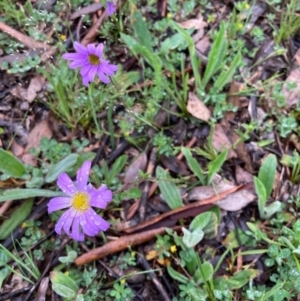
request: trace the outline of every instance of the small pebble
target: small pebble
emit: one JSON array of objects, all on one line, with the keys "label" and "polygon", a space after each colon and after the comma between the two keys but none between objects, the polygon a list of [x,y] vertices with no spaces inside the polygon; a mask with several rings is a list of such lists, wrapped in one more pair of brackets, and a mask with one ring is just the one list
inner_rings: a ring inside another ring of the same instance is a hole
[{"label": "small pebble", "polygon": [[29,105],[28,102],[25,101],[21,103],[20,108],[22,111],[27,111],[29,109]]}]

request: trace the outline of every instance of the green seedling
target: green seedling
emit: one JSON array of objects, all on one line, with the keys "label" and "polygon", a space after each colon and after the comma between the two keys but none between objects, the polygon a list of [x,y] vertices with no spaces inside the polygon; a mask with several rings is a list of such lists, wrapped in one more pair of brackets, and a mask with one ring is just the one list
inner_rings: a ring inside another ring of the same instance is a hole
[{"label": "green seedling", "polygon": [[166,202],[171,209],[175,209],[183,206],[183,203],[181,195],[179,190],[175,183],[173,182],[167,171],[166,171],[162,168],[159,165],[156,169],[156,176],[158,180],[158,185],[162,194],[163,197]]},{"label": "green seedling", "polygon": [[258,205],[260,217],[263,219],[267,219],[268,218],[277,212],[281,210],[282,206],[281,202],[277,201],[273,202],[272,204],[267,207],[266,204],[269,197],[270,197],[275,179],[277,165],[277,161],[275,155],[271,154],[265,158],[259,171],[258,177],[254,177],[255,190],[258,196]]},{"label": "green seedling", "polygon": [[296,151],[294,151],[293,156],[285,154],[282,157],[280,161],[280,163],[293,169],[290,177],[291,182],[296,183],[298,183],[300,180],[300,156],[298,152]]},{"label": "green seedling", "polygon": [[54,271],[50,273],[50,279],[52,284],[52,288],[59,296],[63,297],[65,301],[84,301],[83,295],[82,294],[78,294],[79,289],[76,283],[72,278],[61,272],[57,271]]},{"label": "green seedling", "polygon": [[[182,152],[186,158],[189,167],[194,173],[198,178],[201,184],[204,185],[209,185],[211,184],[214,177],[219,171],[222,167],[227,158],[228,154],[228,150],[223,151],[223,152],[218,155],[211,161],[209,163],[207,167],[207,171],[203,171],[200,165],[195,158],[193,158],[190,150],[186,148],[182,147]],[[200,152],[202,154],[204,153],[201,149]]]}]

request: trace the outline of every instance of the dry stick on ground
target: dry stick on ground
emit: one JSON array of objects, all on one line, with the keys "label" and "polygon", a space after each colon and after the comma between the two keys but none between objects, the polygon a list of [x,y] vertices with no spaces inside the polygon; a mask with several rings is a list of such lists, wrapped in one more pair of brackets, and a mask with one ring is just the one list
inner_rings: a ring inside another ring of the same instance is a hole
[{"label": "dry stick on ground", "polygon": [[140,254],[139,255],[139,261],[142,265],[147,272],[148,270],[148,275],[149,275],[152,281],[163,298],[163,300],[167,301],[171,301],[171,300],[168,295],[155,273],[153,272],[151,267],[145,258],[144,255]]},{"label": "dry stick on ground", "polygon": [[102,8],[103,7],[101,3],[96,3],[89,5],[80,9],[73,13],[70,17],[71,20],[73,20],[79,17],[81,17],[88,14],[96,12]]},{"label": "dry stick on ground", "polygon": [[246,189],[250,185],[241,185],[227,190],[219,193],[211,197],[197,201],[175,209],[169,211],[154,217],[148,220],[136,225],[131,227],[132,228],[123,229],[123,233],[124,232],[129,234],[134,233],[148,229],[152,226],[152,229],[156,227],[161,226],[164,221],[176,221],[180,218],[191,216],[195,216],[195,214],[199,214],[201,212],[207,211],[211,206],[215,205],[218,201],[235,192],[242,189]]},{"label": "dry stick on ground", "polygon": [[103,13],[103,14],[97,21],[90,29],[86,35],[84,37],[81,42],[81,44],[85,46],[91,42],[93,42],[92,41],[98,33],[98,30],[99,28],[102,24],[107,16],[106,12]]},{"label": "dry stick on ground", "polygon": [[[142,195],[140,200],[139,209],[140,222],[145,220],[146,208],[148,198],[150,183],[148,179],[145,184]],[[153,148],[150,155],[149,162],[148,164],[146,173],[150,175],[151,176],[153,172],[155,166],[156,158],[157,151],[156,148]]]},{"label": "dry stick on ground", "polygon": [[20,32],[1,22],[0,23],[0,30],[4,32],[17,40],[26,46],[26,47],[31,49],[40,48],[47,50],[48,50],[52,47],[51,46],[45,43],[35,41],[34,39],[28,36],[23,34]]},{"label": "dry stick on ground", "polygon": [[10,207],[13,203],[13,201],[6,201],[8,202],[4,202],[2,206],[0,208],[0,216],[3,216],[5,213]]},{"label": "dry stick on ground", "polygon": [[[130,246],[138,245],[146,242],[156,237],[156,235],[165,233],[166,229],[164,226],[163,228],[159,228],[141,233],[123,236],[117,240],[113,241],[107,243],[101,247],[94,249],[89,252],[78,257],[75,260],[76,265],[81,265],[86,264],[91,262],[105,257],[111,254],[125,250]],[[174,227],[175,231],[176,229],[181,227]]]}]

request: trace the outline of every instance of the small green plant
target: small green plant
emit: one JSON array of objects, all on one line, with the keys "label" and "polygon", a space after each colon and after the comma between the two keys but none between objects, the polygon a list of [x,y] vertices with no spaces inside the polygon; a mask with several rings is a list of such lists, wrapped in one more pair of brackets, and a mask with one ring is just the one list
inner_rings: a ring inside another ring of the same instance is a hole
[{"label": "small green plant", "polygon": [[[219,171],[223,165],[227,158],[228,152],[228,150],[223,151],[210,161],[207,166],[207,171],[204,171],[201,167],[199,163],[196,159],[192,157],[192,155],[191,151],[187,148],[182,147],[182,152],[184,155],[187,161],[189,167],[198,178],[201,184],[204,185],[209,185],[211,184],[214,177]],[[196,150],[196,151],[202,155],[208,155],[210,154],[200,149]]]},{"label": "small green plant", "polygon": [[283,2],[284,4],[286,3],[286,10],[285,12],[282,8],[281,11],[281,16],[279,29],[275,37],[275,40],[277,44],[281,43],[282,41],[286,40],[291,36],[298,30],[300,29],[300,19],[297,15],[296,12],[299,8],[298,6],[299,4],[297,0],[292,0],[288,2]]},{"label": "small green plant", "polygon": [[296,120],[294,117],[290,116],[286,117],[282,117],[279,122],[277,128],[281,137],[286,138],[292,131],[296,129],[298,125]]},{"label": "small green plant", "polygon": [[133,292],[132,291],[129,287],[126,286],[126,282],[122,280],[119,282],[115,282],[113,285],[113,289],[111,289],[109,295],[115,299],[113,300],[129,301],[130,299],[131,301],[134,296]]},{"label": "small green plant", "polygon": [[177,246],[179,246],[181,250],[179,253],[180,259],[180,266],[186,270],[188,274],[179,272],[171,266],[167,266],[167,271],[171,277],[181,283],[179,287],[181,291],[180,293],[180,297],[193,301],[200,300],[216,300],[213,291],[213,276],[214,270],[212,265],[206,261],[202,262],[199,255],[194,248],[203,238],[204,236],[212,238],[216,234],[217,216],[214,212],[205,212],[194,218],[189,227],[189,229],[183,228],[183,237],[179,237],[175,231],[167,230],[168,234],[172,236]]},{"label": "small green plant", "polygon": [[172,245],[171,237],[168,235],[160,236],[162,235],[157,235],[157,239],[154,248],[158,253],[158,255],[159,259],[163,259],[165,257],[169,257],[171,256],[170,249]]},{"label": "small green plant", "polygon": [[155,134],[153,141],[153,146],[157,148],[157,152],[162,155],[164,155],[168,157],[175,154],[175,151],[173,147],[173,140],[169,137],[168,137],[161,132]]},{"label": "small green plant", "polygon": [[59,296],[63,297],[65,301],[84,301],[84,298],[82,294],[78,294],[79,289],[77,284],[76,283],[72,278],[65,274],[61,272],[57,271],[54,271],[50,273],[50,279],[52,284],[52,288]]},{"label": "small green plant", "polygon": [[258,206],[260,217],[263,219],[267,219],[275,213],[281,210],[282,206],[281,202],[277,201],[273,202],[272,204],[267,207],[266,205],[267,201],[270,196],[272,191],[275,178],[277,165],[277,161],[275,155],[269,154],[264,160],[259,171],[258,177],[254,177],[255,190],[258,196]]},{"label": "small green plant", "polygon": [[280,163],[284,165],[292,168],[292,172],[290,178],[291,182],[295,183],[299,183],[300,179],[300,156],[298,152],[296,151],[294,151],[293,156],[285,154],[282,157]]}]

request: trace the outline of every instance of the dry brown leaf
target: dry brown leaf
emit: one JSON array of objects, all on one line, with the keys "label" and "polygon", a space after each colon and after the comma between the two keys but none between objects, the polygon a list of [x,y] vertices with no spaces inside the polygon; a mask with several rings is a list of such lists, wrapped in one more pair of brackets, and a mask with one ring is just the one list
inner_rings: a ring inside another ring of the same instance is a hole
[{"label": "dry brown leaf", "polygon": [[32,78],[29,85],[27,89],[23,88],[23,87],[18,85],[11,90],[10,93],[16,97],[20,99],[28,101],[30,103],[34,100],[37,95],[37,92],[41,91],[44,85],[45,81],[45,77],[43,76],[37,76],[33,78]]},{"label": "dry brown leaf", "polygon": [[204,28],[208,25],[207,24],[203,19],[202,15],[199,15],[197,19],[191,19],[178,23],[178,25],[185,29],[188,29],[193,28],[197,30],[200,29]]},{"label": "dry brown leaf", "polygon": [[254,201],[257,197],[252,193],[249,191],[245,189],[246,190],[240,190],[233,193],[221,200],[216,203],[217,206],[222,209],[228,211],[236,211],[240,210],[245,207],[250,203]]},{"label": "dry brown leaf", "polygon": [[38,162],[36,157],[31,154],[27,153],[25,154],[23,154],[21,158],[22,162],[29,165],[36,166],[38,165]]},{"label": "dry brown leaf", "polygon": [[189,97],[187,105],[187,111],[193,116],[199,119],[204,121],[208,121],[211,117],[211,114],[209,110],[206,106],[194,93],[190,92],[189,93]]},{"label": "dry brown leaf", "polygon": [[144,172],[146,168],[148,159],[146,153],[143,152],[140,156],[138,156],[136,160],[132,163],[131,163],[126,172],[124,179],[124,183],[127,184],[133,183],[136,178],[138,177],[139,173],[140,170]]},{"label": "dry brown leaf", "polygon": [[28,136],[28,143],[25,150],[25,151],[27,154],[31,147],[37,147],[41,144],[40,143],[41,138],[45,137],[49,139],[51,139],[52,135],[52,131],[50,127],[49,126],[47,119],[46,119],[41,122],[35,125],[35,126],[31,131]]},{"label": "dry brown leaf", "polygon": [[196,44],[195,45],[196,49],[202,53],[203,54],[207,54],[209,51],[211,44],[209,36],[205,35],[202,39],[198,40]]},{"label": "dry brown leaf", "polygon": [[30,82],[29,86],[27,90],[27,95],[26,100],[30,103],[36,98],[37,94],[37,92],[41,91],[44,86],[45,82],[45,77],[43,76],[37,76],[33,78],[32,78]]},{"label": "dry brown leaf", "polygon": [[[283,85],[282,92],[289,107],[293,106],[299,102],[300,100],[300,69],[298,68],[297,68],[292,70],[288,77]],[[293,89],[290,88],[291,85],[294,85]]]},{"label": "dry brown leaf", "polygon": [[235,185],[222,181],[216,186],[201,186],[195,187],[188,193],[187,200],[189,201],[194,200],[199,201],[208,198],[210,198],[222,192],[230,189],[234,187],[235,187]]},{"label": "dry brown leaf", "polygon": [[235,173],[235,177],[238,184],[251,183],[253,182],[253,175],[245,170],[239,166],[236,166]]},{"label": "dry brown leaf", "polygon": [[52,135],[52,131],[50,127],[49,126],[47,119],[46,119],[41,122],[37,124],[36,125],[31,131],[28,136],[28,142],[23,155],[21,159],[25,163],[35,166],[37,166],[37,160],[34,156],[29,153],[30,148],[35,148],[39,147],[40,143],[40,140],[44,137],[51,139]]},{"label": "dry brown leaf", "polygon": [[19,85],[16,86],[12,89],[11,89],[10,93],[14,96],[22,100],[26,100],[27,94],[27,89],[26,89]]},{"label": "dry brown leaf", "polygon": [[216,150],[220,152],[226,150],[224,149],[229,149],[228,158],[228,159],[232,158],[236,158],[237,156],[236,152],[232,149],[231,150],[232,144],[230,140],[226,134],[221,124],[216,124],[214,128],[214,130],[212,138],[212,142],[213,146]]},{"label": "dry brown leaf", "polygon": [[24,148],[14,140],[13,139],[11,146],[11,148],[10,148],[12,152],[16,157],[20,157],[24,152]]}]

